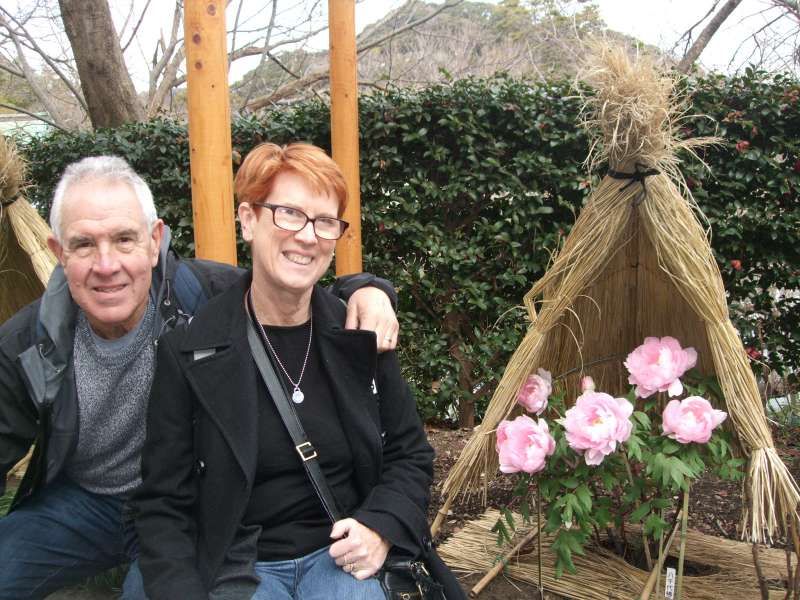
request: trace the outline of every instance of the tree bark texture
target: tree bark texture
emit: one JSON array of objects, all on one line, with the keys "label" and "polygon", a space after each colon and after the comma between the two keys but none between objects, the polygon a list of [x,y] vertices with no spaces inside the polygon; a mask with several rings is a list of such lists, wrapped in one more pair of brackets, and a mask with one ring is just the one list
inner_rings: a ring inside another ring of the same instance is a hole
[{"label": "tree bark texture", "polygon": [[686,53],[678,65],[677,70],[683,73],[688,73],[694,63],[698,58],[722,24],[741,2],[741,0],[727,0],[725,3],[712,18]]},{"label": "tree bark texture", "polygon": [[117,127],[124,123],[143,120],[143,110],[124,61],[119,41],[112,19],[107,0],[59,0],[62,20],[71,45],[90,119],[93,127]]}]

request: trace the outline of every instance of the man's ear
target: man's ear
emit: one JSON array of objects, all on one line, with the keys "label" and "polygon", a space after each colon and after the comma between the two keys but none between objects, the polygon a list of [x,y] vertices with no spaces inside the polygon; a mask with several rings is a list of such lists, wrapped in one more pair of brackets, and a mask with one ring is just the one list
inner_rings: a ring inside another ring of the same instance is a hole
[{"label": "man's ear", "polygon": [[252,230],[253,224],[256,219],[255,212],[250,204],[246,202],[241,202],[237,208],[237,214],[239,218],[242,234],[242,239],[246,242],[251,242],[253,238]]},{"label": "man's ear", "polygon": [[164,224],[162,220],[158,219],[154,224],[152,228],[151,235],[152,249],[151,264],[154,269],[157,264],[159,256],[162,239],[163,238]]},{"label": "man's ear", "polygon": [[63,266],[64,263],[63,258],[63,247],[53,234],[50,234],[47,239],[47,245],[50,250],[55,256],[60,264]]}]

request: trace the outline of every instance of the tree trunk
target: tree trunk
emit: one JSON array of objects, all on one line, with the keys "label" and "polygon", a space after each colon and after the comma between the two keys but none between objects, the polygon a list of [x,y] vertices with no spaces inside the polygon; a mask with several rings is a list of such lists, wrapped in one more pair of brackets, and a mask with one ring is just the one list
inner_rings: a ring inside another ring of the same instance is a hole
[{"label": "tree trunk", "polygon": [[126,67],[116,31],[111,16],[107,0],[59,0],[62,20],[72,48],[89,114],[93,127],[117,127],[124,123],[142,120],[143,110]]},{"label": "tree trunk", "polygon": [[677,70],[683,73],[688,73],[694,63],[698,58],[722,24],[741,2],[741,0],[727,0],[720,10],[716,13],[694,43],[689,49],[678,65]]}]

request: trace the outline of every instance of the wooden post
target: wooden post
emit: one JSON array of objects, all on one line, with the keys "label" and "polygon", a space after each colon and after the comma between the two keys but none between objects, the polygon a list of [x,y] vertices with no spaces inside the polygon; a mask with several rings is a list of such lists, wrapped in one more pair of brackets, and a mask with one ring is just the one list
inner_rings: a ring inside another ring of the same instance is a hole
[{"label": "wooden post", "polygon": [[196,257],[236,264],[236,231],[234,222],[230,116],[227,76],[228,66],[224,0],[185,0],[184,9],[186,61],[187,69],[191,182],[195,244]]},{"label": "wooden post", "polygon": [[348,187],[349,202],[343,218],[351,224],[336,246],[336,276],[362,271],[359,156],[358,112],[355,30],[355,0],[329,0],[330,71],[332,156],[342,170]]}]

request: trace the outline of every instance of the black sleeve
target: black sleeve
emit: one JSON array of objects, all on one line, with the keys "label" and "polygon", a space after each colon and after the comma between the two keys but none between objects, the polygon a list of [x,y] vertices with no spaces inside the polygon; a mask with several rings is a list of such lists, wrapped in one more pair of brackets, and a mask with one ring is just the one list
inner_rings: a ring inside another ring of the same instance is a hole
[{"label": "black sleeve", "polygon": [[[6,478],[8,473],[25,455],[31,446],[37,434],[37,411],[29,396],[16,364],[20,343],[21,332],[17,331],[17,323],[9,321],[0,330],[0,496],[5,492]],[[27,315],[28,308],[25,315],[20,314],[13,320],[18,321]]]},{"label": "black sleeve", "polygon": [[143,483],[135,495],[132,503],[137,515],[136,526],[140,547],[139,561],[148,597],[152,600],[179,598],[206,598],[206,590],[196,567],[197,526],[193,512],[198,494],[194,463],[193,415],[194,402],[190,387],[182,371],[179,359],[171,345],[178,337],[176,331],[162,338],[158,344],[157,367],[152,385],[148,410],[146,438],[142,454],[142,473]]},{"label": "black sleeve", "polygon": [[337,278],[329,290],[332,293],[343,300],[348,301],[350,297],[354,292],[363,287],[368,286],[376,287],[382,291],[388,296],[395,311],[397,310],[398,296],[391,281],[376,276],[370,273],[364,272],[362,273],[347,275]]},{"label": "black sleeve", "polygon": [[433,450],[429,444],[422,424],[417,413],[415,400],[408,386],[402,377],[396,353],[391,351],[379,355],[376,383],[380,397],[380,417],[386,440],[383,449],[382,469],[380,479],[359,508],[353,513],[353,518],[380,534],[394,545],[403,549],[417,556],[429,544],[429,533],[427,521],[427,509],[433,473]]}]

